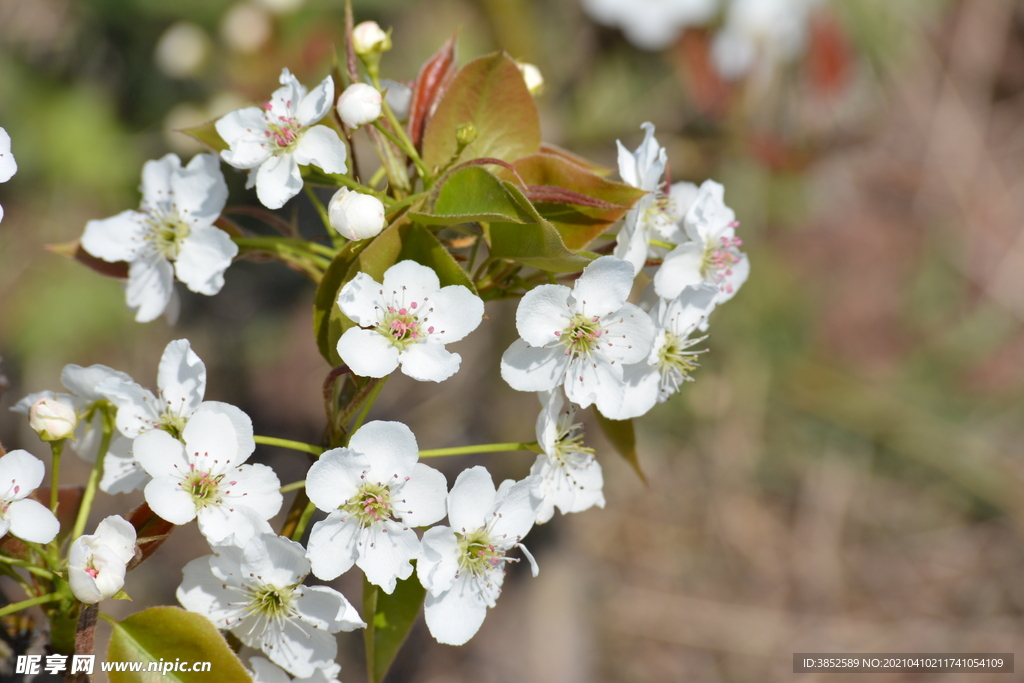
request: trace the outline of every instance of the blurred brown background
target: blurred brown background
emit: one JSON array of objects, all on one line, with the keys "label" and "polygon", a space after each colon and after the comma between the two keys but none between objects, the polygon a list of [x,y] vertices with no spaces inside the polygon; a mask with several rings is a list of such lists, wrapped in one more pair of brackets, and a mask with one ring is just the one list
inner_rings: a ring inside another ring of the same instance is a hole
[{"label": "blurred brown background", "polygon": [[[383,75],[404,81],[459,25],[461,61],[500,47],[540,67],[548,83],[539,99],[546,139],[614,167],[616,138],[636,148],[642,121],[654,121],[676,180],[719,179],[741,222],[753,275],[734,300],[713,314],[704,365],[680,395],[639,421],[646,488],[606,444],[593,437],[605,471],[607,508],[554,519],[526,539],[542,567],[539,578],[514,565],[501,599],[474,640],[462,648],[439,646],[419,623],[389,680],[421,683],[745,681],[974,681],[969,674],[827,675],[791,673],[793,652],[1012,652],[1024,637],[1024,460],[1024,1],[849,0],[818,5],[805,51],[764,78],[725,84],[710,71],[705,52],[713,27],[689,30],[661,52],[638,51],[617,29],[592,23],[575,0],[440,0],[428,2],[356,1],[356,17],[393,27],[395,48],[383,63]],[[188,157],[198,149],[174,130],[266,97],[284,65],[311,84],[326,72],[333,45],[341,45],[341,3],[321,1],[0,0],[0,123],[12,137],[19,173],[0,189],[0,355],[10,388],[0,396],[0,442],[44,457],[46,451],[9,407],[25,393],[58,387],[62,365],[106,363],[153,387],[159,355],[168,341],[186,336],[209,368],[208,398],[237,403],[253,417],[257,433],[317,442],[324,427],[319,387],[328,369],[311,338],[312,285],[279,265],[242,262],[230,268],[223,293],[210,299],[185,292],[180,323],[135,324],[118,285],[42,248],[79,237],[86,221],[137,206],[140,164],[172,150]],[[489,305],[486,324],[455,348],[465,357],[459,375],[437,387],[393,377],[372,416],[409,422],[423,447],[532,439],[536,400],[501,383],[496,359],[514,338],[511,306]],[[103,605],[118,616],[155,603],[173,604],[181,563],[207,551],[196,530],[182,530],[125,586],[136,602]],[[443,463],[450,481],[467,464],[486,463],[496,477],[524,477],[533,459],[521,452]],[[260,447],[256,456],[279,467],[283,483],[303,477],[304,455]],[[340,658],[345,681],[362,680],[361,638],[342,634]],[[95,518],[134,506],[137,496],[100,499]],[[235,202],[254,202],[240,174],[225,167]],[[308,203],[289,204],[309,235],[319,229]],[[336,583],[354,601],[360,593],[358,571]],[[84,476],[84,467],[68,458],[69,477]]]}]

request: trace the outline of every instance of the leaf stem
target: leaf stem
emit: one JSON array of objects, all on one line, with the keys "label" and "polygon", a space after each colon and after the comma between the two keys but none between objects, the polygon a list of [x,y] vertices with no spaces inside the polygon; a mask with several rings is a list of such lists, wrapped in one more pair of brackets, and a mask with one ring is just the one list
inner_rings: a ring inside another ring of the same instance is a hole
[{"label": "leaf stem", "polygon": [[328,235],[332,236],[334,232],[331,226],[328,213],[323,203],[311,185],[304,184],[304,190],[318,214],[323,224]]},{"label": "leaf stem", "polygon": [[536,452],[538,444],[535,440],[534,442],[517,442],[486,444],[458,447],[422,450],[418,452],[421,458],[430,457],[435,457],[494,452],[526,450]]},{"label": "leaf stem", "polygon": [[55,592],[39,596],[8,605],[0,609],[0,617],[34,606],[57,601],[62,598],[61,594]]},{"label": "leaf stem", "polygon": [[44,569],[24,560],[20,560],[0,555],[0,562],[17,567],[23,568],[35,575],[52,581],[56,576],[54,573],[46,569]]},{"label": "leaf stem", "polygon": [[59,440],[50,442],[52,456],[51,489],[51,512],[56,516],[59,499],[59,483],[60,461],[66,439]]},{"label": "leaf stem", "polygon": [[94,410],[101,410],[101,417],[103,433],[98,453],[87,483],[69,540],[72,542],[81,536],[84,532],[99,483],[102,479],[105,457],[108,451],[112,439],[114,426],[113,417],[108,406],[97,403]]},{"label": "leaf stem", "polygon": [[674,250],[678,245],[666,241],[654,239],[650,239],[648,243],[652,246],[658,247],[670,250]]},{"label": "leaf stem", "polygon": [[306,484],[306,480],[301,480],[280,487],[279,492],[283,494],[286,493],[304,488]]},{"label": "leaf stem", "polygon": [[384,377],[377,382],[368,395],[356,420],[349,431],[349,435],[355,433],[363,423],[369,411],[382,389],[387,377]]},{"label": "leaf stem", "polygon": [[[429,180],[430,174],[419,154],[393,112],[382,92],[382,109],[387,120],[395,131],[399,140],[393,140],[398,147],[412,160],[425,184]],[[375,89],[381,91],[380,82],[376,73],[369,73]],[[384,132],[381,126],[376,127]],[[385,135],[392,139],[386,131]]]},{"label": "leaf stem", "polygon": [[315,505],[310,501],[306,506],[296,526],[291,535],[291,539],[297,542],[300,542],[311,517],[316,509]]},{"label": "leaf stem", "polygon": [[259,444],[281,447],[308,453],[319,456],[323,452],[323,448],[302,442],[274,437],[256,435],[253,440]]}]

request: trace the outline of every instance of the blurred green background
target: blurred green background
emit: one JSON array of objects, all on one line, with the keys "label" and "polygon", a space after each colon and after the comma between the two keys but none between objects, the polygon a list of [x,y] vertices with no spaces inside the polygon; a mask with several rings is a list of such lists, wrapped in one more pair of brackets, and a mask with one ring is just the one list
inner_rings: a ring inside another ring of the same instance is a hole
[{"label": "blurred green background", "polygon": [[[1024,635],[1024,460],[1024,237],[1024,1],[847,0],[818,6],[805,52],[762,78],[726,85],[707,67],[708,30],[690,30],[662,52],[638,51],[617,29],[592,23],[575,0],[355,1],[356,20],[374,19],[395,31],[382,75],[409,82],[422,62],[457,28],[461,62],[499,47],[541,68],[547,84],[538,101],[546,139],[614,168],[616,139],[635,149],[643,121],[653,121],[676,180],[719,180],[739,218],[753,273],[735,299],[714,313],[697,382],[638,422],[647,487],[595,436],[606,479],[607,508],[554,519],[526,539],[542,567],[538,579],[515,565],[502,598],[475,639],[461,649],[437,645],[419,624],[389,680],[431,683],[857,680],[858,675],[791,674],[793,652],[1012,652]],[[209,368],[208,398],[233,402],[253,416],[257,433],[317,442],[324,426],[319,388],[328,369],[311,338],[312,285],[279,265],[239,262],[216,298],[183,294],[178,325],[134,323],[119,285],[43,248],[79,238],[86,222],[137,206],[141,163],[172,150],[188,158],[200,149],[175,130],[266,98],[285,65],[309,85],[323,77],[342,34],[342,3],[323,0],[224,2],[217,0],[0,0],[0,123],[9,132],[20,171],[0,189],[0,355],[9,388],[0,395],[0,442],[45,457],[46,451],[9,407],[27,392],[58,388],[62,365],[105,363],[153,388],[157,361],[166,342],[186,336]],[[393,378],[372,416],[409,422],[423,448],[532,438],[537,402],[500,382],[496,359],[514,338],[512,306],[492,303],[482,328],[456,347],[464,359],[461,373],[439,387]],[[184,529],[125,585],[137,602],[104,607],[120,615],[157,601],[170,605],[185,560],[207,552],[195,529]],[[485,463],[496,476],[523,477],[532,461],[527,453],[445,462],[449,481],[468,464]],[[304,456],[261,447],[256,453],[291,481],[304,476]],[[361,639],[341,636],[342,680],[361,680]],[[974,680],[966,674],[871,675],[871,681]],[[240,173],[225,167],[234,203],[253,203]],[[127,511],[141,497],[102,498],[96,515]],[[318,229],[305,199],[287,205],[310,235]],[[359,595],[355,572],[336,583],[354,601]]]}]

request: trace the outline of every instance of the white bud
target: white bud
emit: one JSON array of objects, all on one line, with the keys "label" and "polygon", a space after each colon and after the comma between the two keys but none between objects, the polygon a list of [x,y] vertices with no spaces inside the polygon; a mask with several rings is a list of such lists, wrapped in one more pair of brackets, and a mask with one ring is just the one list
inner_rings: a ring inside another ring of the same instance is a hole
[{"label": "white bud", "polygon": [[376,52],[383,52],[391,49],[392,43],[389,34],[383,31],[377,23],[372,21],[365,21],[355,26],[353,30],[353,48],[357,55],[361,56]]},{"label": "white bud", "polygon": [[380,233],[385,225],[385,213],[383,204],[373,196],[352,191],[347,188],[340,188],[331,199],[328,207],[330,223],[341,235],[351,240],[363,240],[374,236]]},{"label": "white bud", "polygon": [[29,409],[29,423],[31,427],[43,441],[56,441],[68,438],[74,438],[74,431],[77,424],[77,415],[73,408],[55,399],[49,398],[41,398]]},{"label": "white bud", "polygon": [[349,86],[339,97],[337,103],[338,113],[344,123],[350,128],[354,128],[371,123],[381,117],[382,97],[380,92],[370,85],[362,83],[356,83]]},{"label": "white bud", "polygon": [[412,92],[410,87],[399,82],[388,79],[384,79],[380,82],[386,102],[399,121],[405,121],[409,115],[411,102]]},{"label": "white bud", "polygon": [[522,74],[527,87],[531,95],[536,96],[543,90],[544,80],[540,70],[535,65],[523,62],[516,62],[516,64]]}]

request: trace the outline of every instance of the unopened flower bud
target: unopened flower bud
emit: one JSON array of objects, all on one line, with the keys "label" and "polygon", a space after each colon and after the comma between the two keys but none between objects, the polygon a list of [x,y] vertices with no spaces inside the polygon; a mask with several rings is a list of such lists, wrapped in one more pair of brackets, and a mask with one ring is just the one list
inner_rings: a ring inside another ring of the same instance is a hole
[{"label": "unopened flower bud", "polygon": [[391,49],[392,43],[389,33],[384,32],[376,22],[366,21],[354,26],[352,38],[354,52],[361,57],[375,53],[385,52]]},{"label": "unopened flower bud", "polygon": [[29,423],[31,427],[43,441],[56,441],[68,438],[74,438],[74,431],[77,424],[77,415],[73,408],[55,399],[49,398],[41,398],[29,409]]},{"label": "unopened flower bud", "polygon": [[349,86],[339,97],[337,103],[338,114],[347,127],[354,128],[371,123],[381,117],[382,97],[380,92],[370,85],[360,83],[356,83]]},{"label": "unopened flower bud", "polygon": [[383,204],[375,197],[350,190],[346,188],[340,188],[331,199],[328,208],[330,223],[341,235],[351,240],[363,240],[374,236],[380,233],[385,225],[385,214]]},{"label": "unopened flower bud", "polygon": [[544,79],[539,69],[535,65],[523,62],[516,62],[516,65],[522,74],[527,87],[531,95],[536,96],[542,92],[544,85]]},{"label": "unopened flower bud", "polygon": [[456,135],[457,142],[461,145],[465,146],[471,144],[477,138],[478,132],[474,125],[470,123],[464,123],[457,126]]}]

